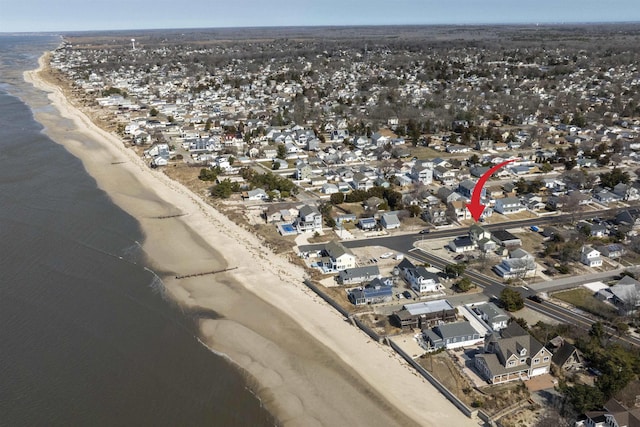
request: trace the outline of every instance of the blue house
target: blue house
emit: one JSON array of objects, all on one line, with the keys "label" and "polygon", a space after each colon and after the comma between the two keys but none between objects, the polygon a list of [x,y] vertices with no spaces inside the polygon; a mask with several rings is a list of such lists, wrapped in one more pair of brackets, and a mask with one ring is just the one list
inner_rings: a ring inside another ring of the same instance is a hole
[{"label": "blue house", "polygon": [[391,279],[383,279],[377,278],[362,288],[357,288],[350,290],[348,298],[354,305],[360,305],[377,303],[391,301],[393,297],[393,288]]}]

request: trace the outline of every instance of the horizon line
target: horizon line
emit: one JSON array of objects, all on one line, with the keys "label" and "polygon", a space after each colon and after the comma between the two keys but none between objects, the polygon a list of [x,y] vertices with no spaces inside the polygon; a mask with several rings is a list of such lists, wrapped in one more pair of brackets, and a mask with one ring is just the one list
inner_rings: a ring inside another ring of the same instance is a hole
[{"label": "horizon line", "polygon": [[390,27],[475,27],[502,26],[529,26],[542,27],[575,25],[579,26],[592,25],[640,24],[640,20],[621,21],[617,20],[615,21],[542,21],[520,22],[478,22],[456,23],[422,23],[418,24],[414,23],[396,24],[336,24],[302,25],[263,25],[241,26],[219,26],[203,27],[199,26],[189,27],[161,27],[129,28],[95,29],[60,30],[30,31],[0,31],[0,35],[60,35],[78,33],[99,33],[145,31],[218,30],[251,29],[284,29],[329,28],[370,28],[375,27],[379,28]]}]

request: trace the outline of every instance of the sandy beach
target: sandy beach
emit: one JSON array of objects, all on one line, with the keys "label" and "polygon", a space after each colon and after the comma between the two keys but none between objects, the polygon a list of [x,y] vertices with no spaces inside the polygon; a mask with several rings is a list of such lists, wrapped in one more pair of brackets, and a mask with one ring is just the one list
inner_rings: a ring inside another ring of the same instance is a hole
[{"label": "sandy beach", "polygon": [[[247,375],[249,384],[270,412],[285,426],[393,425],[452,426],[478,425],[478,421],[468,419],[388,347],[372,341],[303,285],[304,271],[267,249],[258,238],[231,221],[196,195],[158,170],[152,170],[115,135],[105,132],[66,99],[61,89],[41,78],[39,71],[46,63],[42,56],[39,69],[25,73],[25,80],[46,92],[57,113],[37,112],[36,119],[45,126],[45,133],[82,161],[87,171],[118,206],[138,220],[145,237],[142,246],[149,263],[162,278],[167,296],[186,311],[197,313],[200,319],[201,341],[213,351],[225,355]],[[177,279],[176,276],[228,268],[235,269],[219,274]],[[183,216],[159,219],[176,213]]]}]

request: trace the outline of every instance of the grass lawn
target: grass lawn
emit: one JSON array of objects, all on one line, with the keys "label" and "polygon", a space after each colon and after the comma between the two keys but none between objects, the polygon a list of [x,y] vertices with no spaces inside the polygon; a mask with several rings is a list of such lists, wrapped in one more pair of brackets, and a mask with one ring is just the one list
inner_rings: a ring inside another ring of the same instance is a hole
[{"label": "grass lawn", "polygon": [[611,318],[617,314],[614,308],[595,298],[590,290],[583,288],[578,288],[570,290],[554,293],[552,296],[587,312],[605,318]]}]

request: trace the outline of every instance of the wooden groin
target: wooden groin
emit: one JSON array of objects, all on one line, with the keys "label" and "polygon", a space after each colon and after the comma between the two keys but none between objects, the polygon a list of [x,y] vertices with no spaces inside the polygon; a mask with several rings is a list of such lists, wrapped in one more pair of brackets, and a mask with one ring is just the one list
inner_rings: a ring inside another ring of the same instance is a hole
[{"label": "wooden groin", "polygon": [[176,275],[175,278],[178,279],[183,279],[187,278],[203,276],[208,275],[212,275],[237,269],[239,267],[235,266],[237,267],[226,268],[221,270],[217,270],[206,272],[195,273],[183,275]]},{"label": "wooden groin", "polygon": [[151,217],[154,219],[167,219],[179,217],[187,215],[186,213],[179,213],[181,214],[177,214],[161,216]]}]

